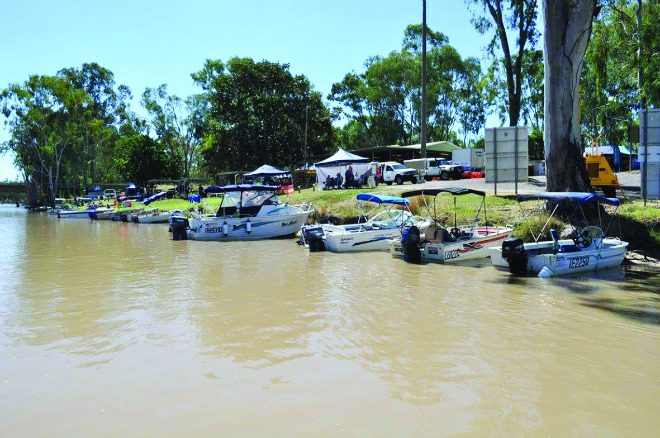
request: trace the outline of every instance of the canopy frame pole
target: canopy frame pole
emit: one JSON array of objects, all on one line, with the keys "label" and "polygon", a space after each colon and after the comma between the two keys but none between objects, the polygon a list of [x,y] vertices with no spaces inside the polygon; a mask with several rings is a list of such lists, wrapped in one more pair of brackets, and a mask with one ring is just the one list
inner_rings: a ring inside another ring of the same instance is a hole
[{"label": "canopy frame pole", "polygon": [[534,237],[535,243],[538,243],[539,240],[543,233],[544,233],[545,229],[554,215],[557,210],[559,206],[559,202],[558,204],[557,202],[551,214],[548,218],[541,230],[538,236],[534,236],[533,230],[531,232],[533,237]]}]

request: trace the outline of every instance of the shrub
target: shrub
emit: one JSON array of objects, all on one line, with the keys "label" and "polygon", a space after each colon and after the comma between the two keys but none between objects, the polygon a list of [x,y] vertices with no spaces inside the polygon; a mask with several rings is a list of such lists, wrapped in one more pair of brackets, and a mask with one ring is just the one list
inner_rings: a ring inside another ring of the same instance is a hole
[{"label": "shrub", "polygon": [[[539,234],[548,220],[549,215],[545,214],[541,214],[527,218],[515,225],[513,229],[513,235],[520,238],[525,242],[533,242],[535,237]],[[558,231],[560,235],[569,226],[556,217],[552,217],[545,227],[543,234],[539,238],[540,241],[548,240],[552,240],[549,230],[554,229]]]}]

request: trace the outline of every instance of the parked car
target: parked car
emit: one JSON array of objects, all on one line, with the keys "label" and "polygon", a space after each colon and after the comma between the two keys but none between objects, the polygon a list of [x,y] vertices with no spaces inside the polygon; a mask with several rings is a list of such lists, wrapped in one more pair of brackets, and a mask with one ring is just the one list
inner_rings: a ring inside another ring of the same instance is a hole
[{"label": "parked car", "polygon": [[383,182],[390,186],[394,182],[399,185],[403,184],[405,181],[409,181],[414,184],[418,182],[418,174],[417,170],[409,168],[397,162],[384,162],[380,163],[381,169],[381,176],[379,182]]},{"label": "parked car", "polygon": [[103,199],[116,199],[117,197],[117,195],[116,190],[112,189],[105,189],[103,195]]},{"label": "parked car", "polygon": [[442,158],[427,158],[423,159],[404,160],[404,164],[409,167],[417,170],[423,176],[426,181],[430,180],[434,177],[438,177],[443,180],[454,179],[461,179],[463,172],[463,167],[452,163]]}]

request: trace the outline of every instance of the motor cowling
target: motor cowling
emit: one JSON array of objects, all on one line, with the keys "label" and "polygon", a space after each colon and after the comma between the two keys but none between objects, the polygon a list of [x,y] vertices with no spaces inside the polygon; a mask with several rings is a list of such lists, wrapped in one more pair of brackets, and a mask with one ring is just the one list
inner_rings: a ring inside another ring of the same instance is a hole
[{"label": "motor cowling", "polygon": [[403,257],[404,261],[417,264],[421,263],[421,253],[420,244],[421,240],[419,227],[411,226],[403,229],[402,237],[401,241],[403,250]]},{"label": "motor cowling", "polygon": [[310,252],[316,252],[325,251],[324,232],[322,226],[306,226],[302,228],[302,241],[308,245]]},{"label": "motor cowling", "polygon": [[173,216],[171,219],[171,223],[170,227],[172,231],[172,240],[187,240],[187,230],[189,226],[188,219],[184,217]]},{"label": "motor cowling", "polygon": [[514,237],[504,240],[502,244],[502,256],[507,262],[509,266],[509,270],[511,274],[525,275],[527,272],[528,255],[525,249],[522,239]]}]

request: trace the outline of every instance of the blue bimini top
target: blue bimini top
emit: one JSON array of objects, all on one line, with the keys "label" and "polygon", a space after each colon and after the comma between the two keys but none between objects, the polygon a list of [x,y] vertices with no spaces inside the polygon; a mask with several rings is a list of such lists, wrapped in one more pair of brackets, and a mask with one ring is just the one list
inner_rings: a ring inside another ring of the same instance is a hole
[{"label": "blue bimini top", "polygon": [[408,199],[398,197],[382,195],[370,194],[366,193],[362,193],[357,195],[357,200],[362,201],[371,202],[379,204],[391,204],[395,205],[408,206],[410,203]]},{"label": "blue bimini top", "polygon": [[595,193],[585,192],[540,192],[535,194],[518,195],[517,200],[520,202],[531,200],[549,200],[557,202],[572,200],[580,204],[585,204],[591,202],[599,202],[611,205],[619,206],[621,201],[617,198],[608,198]]}]

